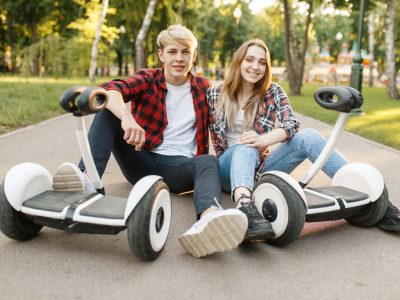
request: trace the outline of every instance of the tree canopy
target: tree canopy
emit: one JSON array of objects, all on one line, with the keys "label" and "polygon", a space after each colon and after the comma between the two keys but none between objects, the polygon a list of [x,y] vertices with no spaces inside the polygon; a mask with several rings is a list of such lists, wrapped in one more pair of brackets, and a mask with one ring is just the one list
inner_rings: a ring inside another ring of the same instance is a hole
[{"label": "tree canopy", "polygon": [[[100,0],[61,0],[55,1],[45,0],[39,1],[3,0],[0,4],[0,72],[8,72],[42,76],[63,76],[86,75],[90,62],[90,51],[96,31],[97,22],[102,6]],[[156,38],[159,32],[170,24],[180,23],[185,25],[193,31],[199,40],[197,65],[210,68],[225,67],[229,62],[235,49],[247,39],[257,37],[263,39],[269,47],[274,65],[285,65],[287,60],[284,49],[284,10],[283,2],[278,0],[272,5],[256,13],[252,12],[250,8],[251,0],[171,0],[158,0],[151,24],[142,44],[145,58],[145,64],[150,67],[158,66]],[[110,0],[106,17],[102,26],[97,67],[102,74],[108,74],[110,68],[117,67],[119,75],[128,75],[135,66],[136,51],[135,43],[150,0],[136,0],[114,1]],[[313,1],[292,0],[288,2],[292,8],[292,20],[295,37],[299,42],[304,39],[303,27],[305,20],[305,13],[302,8],[306,2],[313,2],[310,27],[307,34],[309,48],[317,46],[321,49],[328,47],[334,59],[338,54],[344,41],[352,46],[356,33],[359,1],[335,0]],[[384,18],[376,18],[376,44],[375,55],[383,69],[384,53]],[[387,1],[368,0],[367,7],[368,11],[375,11],[377,15],[382,14],[382,7]],[[400,49],[400,32],[396,31],[394,39],[395,48]],[[364,48],[367,47],[368,32],[365,27],[363,35]],[[399,28],[400,18],[396,17],[395,28]],[[342,39],[335,38],[340,31]],[[398,6],[396,16],[400,15]],[[338,13],[338,9],[347,13]],[[240,10],[240,15],[233,13]]]}]

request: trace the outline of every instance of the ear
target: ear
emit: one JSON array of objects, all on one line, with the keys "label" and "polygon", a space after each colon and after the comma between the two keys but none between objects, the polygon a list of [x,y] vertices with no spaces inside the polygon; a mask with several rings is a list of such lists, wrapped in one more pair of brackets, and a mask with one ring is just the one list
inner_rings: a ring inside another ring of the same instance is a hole
[{"label": "ear", "polygon": [[197,50],[194,50],[194,52],[192,62],[194,63],[197,57]]},{"label": "ear", "polygon": [[159,49],[158,50],[158,55],[161,62],[164,62],[163,55],[163,50]]}]

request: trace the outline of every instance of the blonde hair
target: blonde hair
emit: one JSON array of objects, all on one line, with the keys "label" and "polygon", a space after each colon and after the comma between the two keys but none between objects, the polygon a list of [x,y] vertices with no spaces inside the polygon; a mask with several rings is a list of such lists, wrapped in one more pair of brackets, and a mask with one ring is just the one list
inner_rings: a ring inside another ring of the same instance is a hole
[{"label": "blonde hair", "polygon": [[180,24],[174,24],[176,25],[171,25],[166,29],[160,32],[157,38],[157,43],[158,47],[162,50],[168,45],[176,43],[182,44],[189,47],[193,46],[194,50],[197,48],[198,42],[196,38],[192,32],[184,26]]},{"label": "blonde hair", "polygon": [[234,128],[234,124],[239,107],[239,94],[242,89],[243,80],[241,73],[241,65],[250,46],[256,46],[265,50],[266,70],[263,78],[255,84],[253,93],[244,106],[244,117],[243,128],[251,128],[259,105],[261,107],[266,90],[270,87],[272,75],[271,74],[271,63],[269,51],[265,43],[259,39],[252,39],[242,44],[235,52],[231,63],[223,84],[220,96],[217,103],[217,109],[219,113],[224,113],[224,118],[230,128]]}]

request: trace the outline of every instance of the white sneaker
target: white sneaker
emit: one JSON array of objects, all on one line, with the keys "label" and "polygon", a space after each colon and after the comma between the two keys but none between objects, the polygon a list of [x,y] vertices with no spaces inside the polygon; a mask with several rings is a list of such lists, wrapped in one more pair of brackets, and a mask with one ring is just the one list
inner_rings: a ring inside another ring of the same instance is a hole
[{"label": "white sneaker", "polygon": [[207,214],[195,223],[184,234],[179,237],[179,242],[185,251],[196,257],[202,257],[217,252],[227,251],[237,247],[242,241],[243,241],[248,224],[247,216],[237,209],[228,209],[226,210],[218,209]]},{"label": "white sneaker", "polygon": [[75,164],[66,162],[59,166],[53,176],[53,188],[55,191],[70,192],[84,192],[89,194],[92,193],[96,193],[96,190],[93,184],[88,177],[84,174],[82,172]]}]

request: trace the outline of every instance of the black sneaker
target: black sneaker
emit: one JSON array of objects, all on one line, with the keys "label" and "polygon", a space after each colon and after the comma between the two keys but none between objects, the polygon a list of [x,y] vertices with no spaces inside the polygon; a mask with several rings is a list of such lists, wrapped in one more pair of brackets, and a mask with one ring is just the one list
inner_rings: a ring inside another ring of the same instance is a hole
[{"label": "black sneaker", "polygon": [[384,230],[391,231],[399,231],[400,233],[400,212],[398,208],[391,203],[390,202],[387,211],[385,215],[382,219],[377,225],[380,228]]},{"label": "black sneaker", "polygon": [[245,202],[241,202],[241,207],[237,208],[240,210],[247,216],[248,220],[248,227],[243,242],[253,241],[260,240],[265,240],[273,237],[275,234],[270,222],[265,219],[258,211],[253,201],[247,201]]}]

